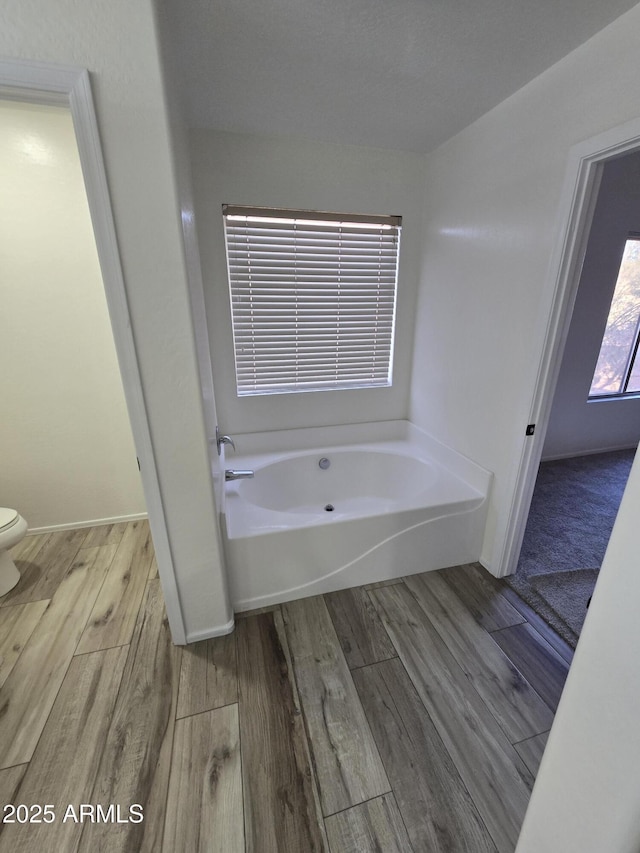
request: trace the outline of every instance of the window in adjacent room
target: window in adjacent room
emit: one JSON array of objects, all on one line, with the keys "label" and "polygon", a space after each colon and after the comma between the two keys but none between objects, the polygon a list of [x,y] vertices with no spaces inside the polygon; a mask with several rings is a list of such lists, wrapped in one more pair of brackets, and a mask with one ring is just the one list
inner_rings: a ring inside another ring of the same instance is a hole
[{"label": "window in adjacent room", "polygon": [[234,340],[237,392],[239,396],[386,386],[391,384],[396,293],[401,217],[393,216],[352,215],[242,207],[227,205],[223,206]]},{"label": "window in adjacent room", "polygon": [[640,330],[640,234],[627,238],[599,356],[589,394],[589,398],[616,397],[640,393],[640,360],[637,356]]}]

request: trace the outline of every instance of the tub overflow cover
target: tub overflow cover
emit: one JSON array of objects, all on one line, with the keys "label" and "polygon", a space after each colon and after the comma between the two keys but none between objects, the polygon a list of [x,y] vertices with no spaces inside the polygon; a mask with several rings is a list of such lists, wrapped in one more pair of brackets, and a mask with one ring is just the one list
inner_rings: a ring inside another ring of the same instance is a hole
[{"label": "tub overflow cover", "polygon": [[329,468],[331,464],[330,460],[326,457],[322,457],[319,461],[319,467],[323,470],[325,470]]}]

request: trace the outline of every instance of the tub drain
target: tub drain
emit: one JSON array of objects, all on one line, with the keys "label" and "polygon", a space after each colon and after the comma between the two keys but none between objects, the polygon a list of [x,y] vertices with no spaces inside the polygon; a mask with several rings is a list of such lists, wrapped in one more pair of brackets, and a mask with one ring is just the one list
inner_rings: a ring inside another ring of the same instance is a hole
[{"label": "tub drain", "polygon": [[333,505],[329,503],[330,504],[325,505],[324,510],[328,512],[332,512],[334,510],[334,506]]}]

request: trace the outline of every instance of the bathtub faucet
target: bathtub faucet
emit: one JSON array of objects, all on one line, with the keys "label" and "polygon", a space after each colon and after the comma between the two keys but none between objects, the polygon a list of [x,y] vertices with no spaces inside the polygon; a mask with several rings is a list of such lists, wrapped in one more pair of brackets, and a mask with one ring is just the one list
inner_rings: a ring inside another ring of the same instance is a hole
[{"label": "bathtub faucet", "polygon": [[238,470],[226,469],[225,472],[225,481],[232,481],[242,479],[248,479],[254,477],[254,470]]},{"label": "bathtub faucet", "polygon": [[233,440],[230,436],[221,434],[217,425],[216,428],[216,442],[218,454],[219,456],[221,453],[222,445],[229,444],[235,450],[235,445]]}]

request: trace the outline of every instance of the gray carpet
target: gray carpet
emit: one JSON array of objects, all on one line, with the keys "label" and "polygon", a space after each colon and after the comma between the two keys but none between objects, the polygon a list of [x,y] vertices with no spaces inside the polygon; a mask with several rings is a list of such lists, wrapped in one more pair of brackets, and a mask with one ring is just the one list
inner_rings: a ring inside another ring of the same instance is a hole
[{"label": "gray carpet", "polygon": [[635,452],[628,450],[541,463],[525,534],[517,572],[504,580],[571,645],[575,648],[586,612],[586,604],[594,588]]},{"label": "gray carpet", "polygon": [[578,569],[573,571],[553,572],[530,576],[530,581],[533,588],[544,600],[549,607],[553,610],[557,617],[565,623],[577,637],[580,633],[587,611],[587,606],[594,589],[598,575],[600,569]]}]

